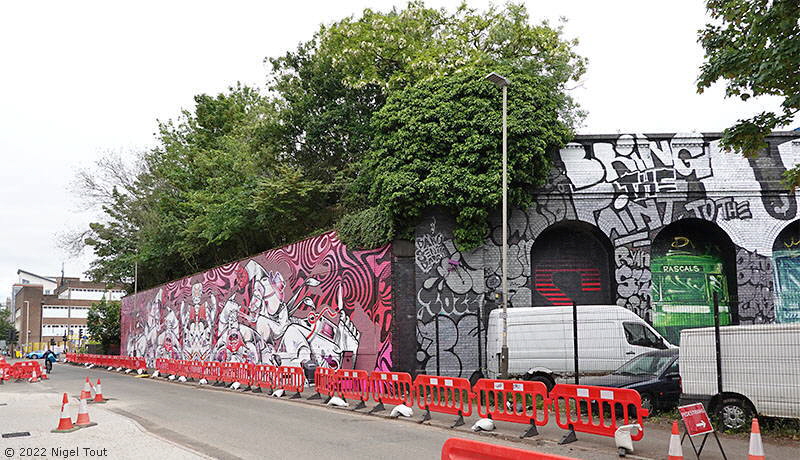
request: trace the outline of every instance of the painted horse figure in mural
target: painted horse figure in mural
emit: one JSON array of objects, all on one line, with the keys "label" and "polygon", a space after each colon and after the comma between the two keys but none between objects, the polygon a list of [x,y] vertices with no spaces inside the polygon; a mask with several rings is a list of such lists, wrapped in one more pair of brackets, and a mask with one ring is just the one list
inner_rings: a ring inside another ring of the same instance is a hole
[{"label": "painted horse figure in mural", "polygon": [[[236,357],[240,349],[247,356],[253,355],[256,362],[266,362],[276,365],[287,364],[300,365],[312,361],[318,366],[339,367],[342,351],[356,352],[360,334],[344,313],[325,306],[321,313],[311,312],[305,319],[293,316],[302,305],[316,311],[317,306],[311,297],[305,296],[297,301],[304,288],[317,286],[321,283],[313,277],[306,278],[300,288],[287,301],[285,291],[286,281],[279,271],[268,271],[251,259],[238,279],[247,279],[245,288],[239,290],[241,306],[235,293],[229,297],[220,316],[220,335],[214,355],[218,360],[225,361]],[[330,318],[339,320],[337,325]],[[340,288],[339,300],[342,305]]]}]

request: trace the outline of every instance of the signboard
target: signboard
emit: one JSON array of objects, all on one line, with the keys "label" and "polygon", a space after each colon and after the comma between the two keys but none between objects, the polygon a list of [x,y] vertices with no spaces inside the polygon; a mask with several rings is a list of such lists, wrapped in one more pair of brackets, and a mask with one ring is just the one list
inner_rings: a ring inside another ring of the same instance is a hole
[{"label": "signboard", "polygon": [[700,435],[712,433],[714,430],[702,402],[694,404],[678,407],[679,412],[686,428],[687,433],[692,437]]}]

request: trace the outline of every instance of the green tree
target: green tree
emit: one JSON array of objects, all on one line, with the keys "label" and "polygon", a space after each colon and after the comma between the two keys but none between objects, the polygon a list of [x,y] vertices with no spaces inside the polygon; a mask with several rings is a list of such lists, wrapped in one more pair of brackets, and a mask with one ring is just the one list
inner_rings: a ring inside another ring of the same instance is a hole
[{"label": "green tree", "polygon": [[[782,98],[781,112],[763,112],[750,119],[743,119],[724,131],[721,143],[728,150],[738,150],[747,155],[755,155],[763,151],[766,146],[765,137],[778,127],[788,124],[800,109],[800,0],[706,0],[706,7],[713,21],[699,32],[699,40],[705,51],[705,58],[697,84],[699,93],[719,80],[726,80],[726,97],[740,97],[743,101],[755,96],[772,95]],[[799,172],[796,168],[789,172],[788,179],[795,187],[798,183]]]},{"label": "green tree", "polygon": [[10,312],[4,308],[0,310],[0,340],[8,340],[10,333],[15,330],[14,324],[9,320]]},{"label": "green tree", "polygon": [[110,353],[111,347],[120,345],[120,302],[103,299],[99,302],[93,304],[88,313],[87,326],[89,334],[92,338],[100,342],[104,354]]},{"label": "green tree", "polygon": [[[471,249],[483,243],[486,235],[489,212],[499,208],[502,196],[501,181],[502,162],[501,149],[501,99],[499,90],[485,79],[486,69],[475,68],[434,79],[428,79],[392,94],[386,104],[373,118],[376,134],[372,149],[365,161],[356,188],[372,202],[389,213],[399,233],[409,236],[414,224],[424,209],[435,206],[443,207],[455,215],[457,226],[454,233],[458,245],[464,249]],[[498,69],[512,81],[509,91],[508,141],[509,197],[511,205],[528,206],[533,201],[532,188],[543,183],[550,168],[548,153],[566,143],[572,136],[571,126],[558,116],[575,108],[572,102],[548,77],[537,77],[507,67]]]}]

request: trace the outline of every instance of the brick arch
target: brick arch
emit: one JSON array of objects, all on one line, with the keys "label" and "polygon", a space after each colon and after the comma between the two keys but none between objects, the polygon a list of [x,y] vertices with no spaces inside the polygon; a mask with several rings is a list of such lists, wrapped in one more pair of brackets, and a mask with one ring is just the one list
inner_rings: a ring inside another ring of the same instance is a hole
[{"label": "brick arch", "polygon": [[570,305],[574,302],[581,304],[613,304],[616,292],[614,270],[614,250],[609,238],[593,225],[579,221],[565,221],[551,225],[539,234],[531,246],[531,278],[532,306],[545,306]]},{"label": "brick arch", "polygon": [[651,269],[652,277],[651,294],[654,326],[673,343],[678,343],[680,329],[687,327],[713,326],[712,302],[713,292],[717,291],[724,317],[723,324],[738,324],[737,247],[727,232],[714,222],[695,218],[687,218],[678,220],[660,229],[653,239],[651,245]]}]

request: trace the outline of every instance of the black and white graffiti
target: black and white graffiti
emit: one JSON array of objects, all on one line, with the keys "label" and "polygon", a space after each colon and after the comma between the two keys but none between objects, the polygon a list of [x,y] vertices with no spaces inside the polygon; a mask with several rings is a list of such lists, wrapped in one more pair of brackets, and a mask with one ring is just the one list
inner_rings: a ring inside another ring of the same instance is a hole
[{"label": "black and white graffiti", "polygon": [[[651,265],[655,256],[650,246],[662,230],[688,220],[706,222],[723,235],[730,250],[734,273],[729,281],[735,318],[742,324],[776,321],[772,250],[775,237],[797,214],[797,197],[780,183],[782,171],[800,162],[800,134],[777,134],[769,139],[769,149],[762,157],[751,159],[720,149],[718,137],[695,133],[651,136],[636,134],[579,137],[553,155],[553,167],[547,184],[536,192],[536,201],[528,210],[512,209],[509,221],[509,259],[508,276],[513,306],[531,306],[548,297],[536,297],[534,267],[539,267],[536,239],[557,224],[560,232],[579,231],[579,224],[594,227],[611,249],[607,280],[601,280],[602,288],[613,292],[613,301],[650,320],[653,310]],[[416,242],[418,333],[418,365],[429,372],[436,365],[434,317],[439,317],[439,368],[448,374],[467,376],[478,367],[476,326],[486,295],[495,289],[502,274],[500,266],[501,227],[498,214],[491,217],[491,229],[484,246],[469,254],[461,254],[452,243],[452,222],[446,211],[436,210],[427,215],[417,227]],[[596,280],[586,278],[589,267],[581,267],[585,275],[571,277],[585,289],[593,289]]]}]

